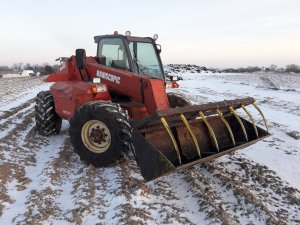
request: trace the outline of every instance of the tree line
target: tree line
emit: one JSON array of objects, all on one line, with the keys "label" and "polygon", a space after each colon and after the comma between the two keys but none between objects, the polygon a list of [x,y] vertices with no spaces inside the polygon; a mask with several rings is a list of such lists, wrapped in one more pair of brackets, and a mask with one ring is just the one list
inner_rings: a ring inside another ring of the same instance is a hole
[{"label": "tree line", "polygon": [[291,64],[287,65],[286,66],[285,68],[281,67],[276,66],[278,65],[272,64],[268,67],[264,67],[252,66],[236,68],[230,68],[222,70],[222,72],[241,73],[246,73],[263,72],[267,72],[284,73],[300,73],[300,66],[295,64]]},{"label": "tree line", "polygon": [[10,73],[8,72],[15,73],[20,73],[24,70],[31,70],[35,72],[35,73],[39,73],[41,75],[46,75],[57,72],[59,68],[59,65],[50,65],[47,63],[41,64],[19,63],[15,63],[11,66],[0,66],[0,71]]},{"label": "tree line", "polygon": [[[280,67],[274,64],[272,64],[268,67],[264,67],[252,66],[236,68],[230,68],[218,70],[219,69],[215,70],[221,72],[239,73],[243,73],[266,72],[287,73],[300,73],[300,66],[295,64],[292,64],[286,65],[286,68]],[[0,72],[21,72],[24,70],[32,70],[36,73],[40,73],[42,75],[46,75],[57,72],[59,69],[60,65],[52,65],[52,66],[47,63],[41,64],[19,63],[15,63],[11,66],[0,66]],[[207,70],[206,67],[201,67],[202,70]]]}]

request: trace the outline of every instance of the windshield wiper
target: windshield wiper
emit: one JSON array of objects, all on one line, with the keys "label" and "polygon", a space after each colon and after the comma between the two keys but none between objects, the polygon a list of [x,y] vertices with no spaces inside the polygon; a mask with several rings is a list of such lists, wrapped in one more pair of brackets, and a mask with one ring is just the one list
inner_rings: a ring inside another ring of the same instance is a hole
[{"label": "windshield wiper", "polygon": [[142,65],[137,58],[134,58],[134,62],[136,63],[138,70],[139,73],[140,71],[144,74],[142,75],[146,75],[145,67],[142,66]]}]

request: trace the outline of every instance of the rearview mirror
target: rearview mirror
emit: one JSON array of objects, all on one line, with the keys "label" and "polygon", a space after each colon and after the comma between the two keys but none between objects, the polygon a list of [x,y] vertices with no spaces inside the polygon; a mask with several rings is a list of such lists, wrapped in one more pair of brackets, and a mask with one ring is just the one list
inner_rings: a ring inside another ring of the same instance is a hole
[{"label": "rearview mirror", "polygon": [[76,64],[78,69],[80,70],[84,70],[85,68],[86,58],[86,54],[85,49],[76,49]]}]

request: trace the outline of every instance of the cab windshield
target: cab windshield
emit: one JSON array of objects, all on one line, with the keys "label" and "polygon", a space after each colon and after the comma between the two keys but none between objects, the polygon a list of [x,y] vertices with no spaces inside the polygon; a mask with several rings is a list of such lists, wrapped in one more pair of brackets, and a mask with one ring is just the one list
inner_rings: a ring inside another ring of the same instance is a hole
[{"label": "cab windshield", "polygon": [[160,79],[164,79],[163,75],[158,58],[157,54],[152,43],[142,42],[133,41],[129,41],[128,44],[133,61],[133,62],[137,68],[137,72],[141,75],[144,75]]}]

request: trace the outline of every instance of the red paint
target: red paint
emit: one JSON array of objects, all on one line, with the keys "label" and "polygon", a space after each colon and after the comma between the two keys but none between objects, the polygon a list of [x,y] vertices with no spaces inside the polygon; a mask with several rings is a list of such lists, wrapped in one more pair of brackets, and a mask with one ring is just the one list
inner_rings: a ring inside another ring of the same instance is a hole
[{"label": "red paint", "polygon": [[76,109],[77,109],[84,104],[91,101],[102,100],[111,100],[110,96],[108,91],[100,93],[94,94],[89,91],[95,85],[90,82],[73,81],[65,82],[61,81],[56,83],[50,87],[50,91],[54,98],[55,105],[55,109],[58,115],[63,118],[68,120],[72,118]]},{"label": "red paint", "polygon": [[163,80],[155,79],[149,79],[143,78],[142,81],[143,90],[144,98],[145,105],[149,114],[153,113],[157,110],[161,110],[168,109],[169,107],[167,95],[165,89],[165,83]]},{"label": "red paint", "polygon": [[[99,64],[95,57],[86,57],[86,70],[81,72],[87,75],[88,81],[83,81],[82,77],[76,66],[76,61],[74,56],[73,56],[65,62],[64,69],[61,70],[59,74],[50,75],[44,80],[47,82],[57,82],[51,86],[50,91],[54,98],[56,111],[61,118],[69,120],[73,117],[75,110],[87,102],[100,100],[107,101],[111,100],[111,95],[116,96],[126,96],[140,105],[137,107],[133,105],[130,106],[130,102],[126,106],[120,102],[121,106],[128,110],[130,117],[135,120],[141,119],[153,113],[157,110],[168,109],[169,105],[165,88],[165,83],[163,80],[147,78],[131,72],[108,67]],[[102,84],[106,85],[107,91],[99,93],[92,93],[92,88],[96,85],[92,83],[92,77],[100,77]]]}]

